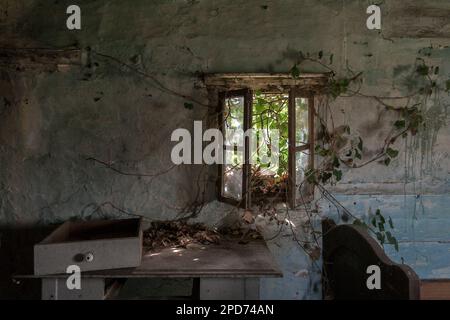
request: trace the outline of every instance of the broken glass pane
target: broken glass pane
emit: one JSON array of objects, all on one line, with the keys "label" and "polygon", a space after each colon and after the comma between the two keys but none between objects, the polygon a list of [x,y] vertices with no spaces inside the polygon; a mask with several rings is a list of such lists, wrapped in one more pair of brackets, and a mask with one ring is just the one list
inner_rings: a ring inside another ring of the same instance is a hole
[{"label": "broken glass pane", "polygon": [[242,165],[235,166],[231,165],[224,165],[223,192],[223,196],[226,198],[234,199],[238,200],[242,199],[242,180],[243,174],[242,169]]},{"label": "broken glass pane", "polygon": [[301,152],[297,152],[296,155],[296,199],[302,200],[302,195],[304,198],[307,193],[308,189],[308,184],[306,180],[305,182],[305,173],[308,169],[309,152],[308,151],[305,151]]},{"label": "broken glass pane", "polygon": [[243,157],[243,140],[244,118],[244,96],[239,97],[230,97],[225,99],[224,118],[224,130],[223,128],[225,150],[224,153],[224,164],[222,192],[223,197],[238,200],[242,199],[242,179]]},{"label": "broken glass pane", "polygon": [[308,124],[309,126],[308,117],[308,98],[295,98],[296,114],[296,146],[300,146],[308,143]]}]

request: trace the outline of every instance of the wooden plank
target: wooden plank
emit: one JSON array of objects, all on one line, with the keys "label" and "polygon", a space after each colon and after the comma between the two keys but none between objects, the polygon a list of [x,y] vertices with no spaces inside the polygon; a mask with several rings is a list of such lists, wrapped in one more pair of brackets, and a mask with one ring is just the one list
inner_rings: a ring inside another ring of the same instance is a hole
[{"label": "wooden plank", "polygon": [[450,300],[450,279],[436,279],[434,280],[421,280],[420,287],[420,300]]},{"label": "wooden plank", "polygon": [[[292,75],[289,73],[213,73],[211,74],[206,74],[204,78],[208,81],[212,81],[215,79],[292,79]],[[299,79],[318,78],[322,78],[328,75],[323,73],[302,73],[299,77]]]},{"label": "wooden plank", "polygon": [[304,89],[314,93],[320,92],[328,82],[330,74],[328,73],[312,74],[301,74],[299,78],[293,78],[291,74],[288,73],[284,74],[280,73],[274,74],[263,73],[259,74],[253,73],[217,73],[204,75],[204,81],[207,86],[222,89],[231,90],[244,88],[271,90],[288,90],[292,87],[296,87],[300,90]]},{"label": "wooden plank", "polygon": [[18,70],[27,69],[34,69],[38,68],[51,71],[57,69],[62,70],[73,65],[78,66],[82,66],[82,53],[80,49],[72,48],[59,49],[39,48],[0,48],[0,66],[5,66],[9,68],[13,68]]}]

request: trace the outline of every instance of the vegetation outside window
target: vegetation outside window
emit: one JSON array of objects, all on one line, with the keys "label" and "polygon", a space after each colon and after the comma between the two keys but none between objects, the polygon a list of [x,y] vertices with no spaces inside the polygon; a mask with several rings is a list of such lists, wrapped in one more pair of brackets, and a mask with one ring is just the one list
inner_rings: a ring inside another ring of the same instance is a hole
[{"label": "vegetation outside window", "polygon": [[[294,86],[287,89],[277,90],[246,88],[238,90],[222,90],[219,94],[219,124],[224,137],[223,165],[219,165],[219,198],[223,201],[249,208],[253,205],[264,205],[265,203],[286,202],[293,208],[299,203],[310,201],[313,188],[306,183],[305,172],[314,167],[314,94]],[[263,153],[260,146],[268,145],[263,150],[270,150],[271,141],[265,133],[271,130],[275,130],[279,132],[277,163],[267,163],[262,161]],[[240,130],[245,133],[249,129],[255,129],[255,135],[248,135],[238,138],[230,133]],[[257,148],[250,148],[253,139],[257,139]]]}]

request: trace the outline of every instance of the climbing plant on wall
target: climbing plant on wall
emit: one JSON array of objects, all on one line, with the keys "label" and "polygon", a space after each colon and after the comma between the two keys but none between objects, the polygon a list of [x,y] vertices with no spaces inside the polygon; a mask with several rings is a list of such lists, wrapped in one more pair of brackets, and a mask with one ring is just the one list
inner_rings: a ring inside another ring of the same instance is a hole
[{"label": "climbing plant on wall", "polygon": [[[391,218],[385,216],[379,208],[370,213],[368,220],[363,220],[353,214],[338,201],[327,188],[344,180],[346,172],[373,164],[377,164],[384,167],[389,166],[399,157],[400,151],[395,147],[400,139],[411,140],[429,129],[426,124],[440,115],[430,111],[428,107],[432,96],[435,100],[441,92],[450,92],[450,80],[439,77],[440,67],[427,65],[424,57],[418,57],[406,80],[406,91],[404,95],[393,97],[384,97],[362,92],[364,73],[354,72],[348,68],[343,76],[332,69],[334,54],[326,55],[322,50],[316,54],[311,54],[299,52],[298,59],[290,70],[292,78],[299,78],[306,70],[305,63],[317,64],[330,73],[330,79],[323,93],[324,109],[330,109],[334,101],[342,97],[351,98],[367,98],[382,106],[393,118],[393,126],[382,141],[382,145],[376,153],[366,154],[366,144],[363,137],[350,125],[335,127],[333,122],[317,113],[319,131],[314,149],[321,159],[319,165],[305,173],[299,187],[300,192],[305,184],[313,184],[321,197],[331,202],[337,209],[343,221],[361,226],[372,232],[382,245],[387,244],[394,246],[398,251],[398,242],[391,231],[395,227]],[[282,102],[272,101],[258,92],[255,107],[255,121],[260,128],[278,128],[287,135],[283,126],[287,117],[287,112],[282,107]],[[134,66],[129,65],[116,58],[96,52],[92,52],[93,56],[114,63],[120,64],[122,68],[134,72],[155,83],[155,87],[166,93],[184,99],[184,109],[194,110],[199,106],[214,110],[216,106],[209,106],[189,96],[168,88],[157,79]],[[303,202],[297,209],[302,205],[309,218],[310,232],[314,241],[310,242],[297,239],[293,230],[294,238],[313,260],[320,258],[319,231],[314,229],[312,220],[317,211]],[[201,199],[197,199],[181,211],[188,214],[184,218],[195,217],[200,213],[204,203]],[[280,150],[280,164],[277,174],[281,178],[287,170],[287,150]],[[275,203],[265,203],[258,208],[265,214],[277,215],[279,211]],[[120,173],[121,172],[109,164],[90,158],[96,161]],[[277,192],[286,192],[286,188],[276,188]],[[286,217],[289,218],[290,210],[286,208]],[[284,183],[283,179],[279,179],[276,183]],[[136,172],[136,176],[142,175]]]},{"label": "climbing plant on wall", "polygon": [[[396,97],[381,97],[376,95],[366,94],[361,91],[363,80],[363,73],[355,73],[348,69],[348,76],[338,77],[324,60],[323,52],[319,52],[315,57],[300,52],[298,61],[291,69],[292,78],[298,78],[302,71],[301,65],[306,61],[319,64],[331,72],[331,79],[325,90],[327,96],[325,108],[330,108],[329,104],[339,97],[364,97],[372,100],[389,112],[393,120],[393,125],[384,139],[381,148],[373,155],[369,156],[365,155],[365,148],[364,137],[354,133],[350,125],[335,129],[333,122],[320,118],[320,127],[318,141],[315,147],[315,151],[322,159],[320,166],[307,172],[305,181],[316,186],[323,197],[334,203],[344,214],[344,220],[348,221],[350,215],[354,224],[366,228],[373,233],[381,245],[390,244],[398,251],[399,247],[397,239],[391,234],[394,227],[391,217],[386,218],[378,208],[375,213],[369,212],[369,221],[362,221],[339,203],[327,189],[326,185],[334,185],[343,179],[343,168],[349,170],[364,167],[375,162],[383,166],[390,166],[400,153],[394,146],[399,139],[411,139],[428,129],[427,125],[436,115],[436,111],[429,107],[431,97],[435,98],[432,103],[439,103],[439,93],[450,91],[450,79],[439,79],[440,66],[429,66],[423,57],[418,57],[405,82],[410,84],[405,95]],[[334,55],[330,55],[330,65]],[[445,114],[440,114],[441,118],[445,118]],[[305,205],[305,210],[309,209]]]}]

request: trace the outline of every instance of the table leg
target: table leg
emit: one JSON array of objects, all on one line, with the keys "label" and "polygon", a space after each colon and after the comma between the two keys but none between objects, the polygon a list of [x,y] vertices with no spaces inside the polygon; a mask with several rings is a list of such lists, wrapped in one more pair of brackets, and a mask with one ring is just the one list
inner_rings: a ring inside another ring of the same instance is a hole
[{"label": "table leg", "polygon": [[260,285],[259,278],[200,278],[200,300],[259,300]]}]

